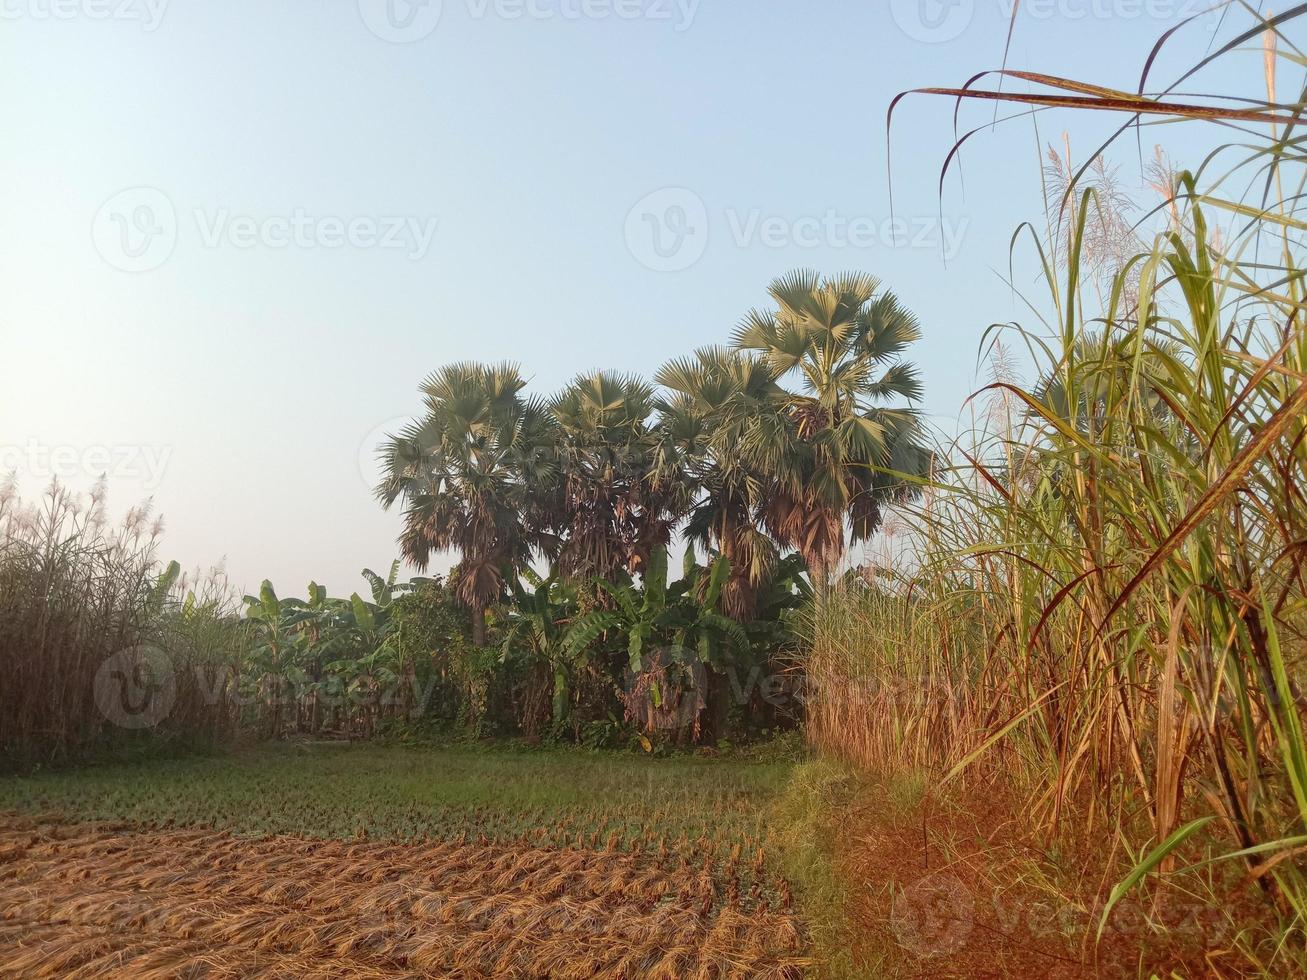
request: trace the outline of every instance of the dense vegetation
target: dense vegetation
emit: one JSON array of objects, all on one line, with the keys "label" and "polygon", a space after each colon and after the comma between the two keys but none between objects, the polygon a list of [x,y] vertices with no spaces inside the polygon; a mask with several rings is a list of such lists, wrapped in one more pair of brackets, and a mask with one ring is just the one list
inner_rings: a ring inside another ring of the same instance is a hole
[{"label": "dense vegetation", "polygon": [[[16,689],[25,708],[0,735],[15,755],[64,757],[107,733],[142,722],[189,735],[247,730],[266,736],[328,732],[367,736],[389,726],[422,723],[478,734],[513,734],[606,744],[716,741],[794,725],[799,714],[795,613],[842,559],[848,523],[857,542],[876,532],[886,506],[909,497],[930,462],[911,403],[921,392],[916,371],[900,357],[920,332],[914,318],[870,276],[796,272],[771,284],[775,309],[749,312],[731,347],[706,348],[660,369],[657,384],[604,372],[579,377],[548,401],[527,396],[515,365],[454,364],[438,370],[423,384],[427,412],[384,446],[380,502],[403,507],[402,555],[421,570],[438,551],[454,553],[450,576],[397,582],[398,562],[385,577],[365,569],[366,593],[336,600],[312,582],[306,598],[285,598],[268,582],[237,611],[219,582],[200,590],[153,566],[155,539],[135,512],[122,532],[106,532],[100,487],[87,508],[55,486],[42,509],[24,508],[10,488],[0,513],[7,590],[3,597]],[[686,542],[682,575],[670,582],[668,550],[679,530]],[[67,591],[67,599],[49,603],[51,588]],[[137,706],[105,712],[102,701]]]},{"label": "dense vegetation", "polygon": [[[155,558],[162,522],[151,518],[148,508],[133,508],[118,527],[109,526],[103,481],[83,500],[56,484],[36,503],[24,505],[11,476],[0,484],[0,672],[3,676],[4,710],[0,712],[0,752],[6,764],[66,758],[132,731],[209,741],[231,735],[234,718],[228,699],[214,696],[208,682],[238,671],[243,655],[242,631],[223,590],[210,583],[186,587],[175,564],[163,570]],[[138,695],[154,689],[158,697],[132,698],[120,682]]]}]

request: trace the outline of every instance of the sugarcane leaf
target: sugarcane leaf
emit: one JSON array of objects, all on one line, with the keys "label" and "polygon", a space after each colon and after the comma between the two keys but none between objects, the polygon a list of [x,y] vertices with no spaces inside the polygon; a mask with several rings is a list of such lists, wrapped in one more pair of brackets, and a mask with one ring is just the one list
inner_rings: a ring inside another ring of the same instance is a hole
[{"label": "sugarcane leaf", "polygon": [[1213,820],[1214,816],[1206,816],[1194,820],[1179,828],[1135,866],[1110,892],[1099,923],[1098,936],[1101,937],[1110,913],[1123,897],[1137,885],[1170,854],[1186,840]]}]

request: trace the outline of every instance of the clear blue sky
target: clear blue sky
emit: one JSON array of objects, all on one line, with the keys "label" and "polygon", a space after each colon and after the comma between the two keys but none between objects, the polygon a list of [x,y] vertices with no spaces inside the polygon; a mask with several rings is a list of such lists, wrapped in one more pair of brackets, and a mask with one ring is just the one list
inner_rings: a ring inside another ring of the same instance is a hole
[{"label": "clear blue sky", "polygon": [[[941,256],[937,175],[952,139],[951,102],[917,98],[902,107],[893,135],[895,211],[925,247],[886,243],[885,107],[899,90],[956,83],[1001,61],[1008,11],[1001,1],[846,0],[450,0],[425,8],[381,0],[4,0],[0,29],[0,325],[3,335],[0,440],[29,497],[57,465],[84,488],[108,461],[116,514],[149,493],[169,524],[163,552],[191,567],[224,559],[237,587],[270,577],[288,594],[314,578],[342,594],[361,586],[358,569],[389,562],[400,518],[378,511],[362,468],[381,429],[418,410],[417,384],[435,366],[457,359],[517,359],[542,393],[579,371],[599,367],[650,373],[667,358],[725,337],[773,277],[799,265],[878,274],[924,319],[926,337],[914,353],[927,378],[927,412],[950,420],[976,383],[976,347],[987,324],[1027,316],[1001,281],[1013,227],[1040,214],[1037,146],[1029,122],[978,137],[964,158],[965,192],[950,180],[941,207],[956,251]],[[1182,0],[1056,0],[1021,14],[1011,64],[1132,89],[1153,38],[1198,4]],[[1074,147],[1087,154],[1108,120],[1046,117],[1045,140],[1071,126]],[[1183,36],[1169,64],[1189,63],[1212,38],[1203,23]],[[1145,136],[1184,155],[1187,137],[1171,129]],[[1251,54],[1234,64],[1255,92],[1261,58]]]}]

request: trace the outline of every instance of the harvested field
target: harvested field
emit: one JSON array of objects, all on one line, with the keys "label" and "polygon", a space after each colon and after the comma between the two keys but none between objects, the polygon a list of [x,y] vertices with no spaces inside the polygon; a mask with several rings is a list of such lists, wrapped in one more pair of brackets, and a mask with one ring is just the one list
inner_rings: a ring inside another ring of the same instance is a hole
[{"label": "harvested field", "polygon": [[741,888],[729,869],[716,869],[670,855],[469,843],[399,844],[321,840],[287,836],[253,839],[201,831],[145,831],[126,825],[52,823],[9,815],[0,820],[0,974],[27,977],[241,977],[259,974],[334,977],[462,976],[585,977],[798,977],[806,967],[803,933],[783,889]]},{"label": "harvested field", "polygon": [[234,755],[94,768],[0,780],[0,977],[488,976],[557,977],[789,977],[802,975],[809,964],[808,942],[763,815],[789,770],[785,763],[687,759],[651,760],[570,753],[494,751],[454,747],[407,750],[374,748],[270,749]]}]

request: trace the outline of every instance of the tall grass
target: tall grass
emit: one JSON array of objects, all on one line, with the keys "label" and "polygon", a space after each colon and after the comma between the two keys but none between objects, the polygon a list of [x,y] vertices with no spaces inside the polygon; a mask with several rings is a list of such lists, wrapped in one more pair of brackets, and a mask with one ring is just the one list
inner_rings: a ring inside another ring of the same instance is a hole
[{"label": "tall grass", "polygon": [[[1027,74],[1025,80],[1076,92],[1086,108],[1214,120],[1238,130],[1237,139],[1192,171],[1175,174],[1156,216],[1165,223],[1099,285],[1092,239],[1110,212],[1083,166],[1055,200],[1055,224],[1045,236],[1024,227],[1047,289],[1043,327],[1006,328],[1031,352],[1036,378],[1025,385],[1000,376],[985,393],[1000,400],[999,418],[944,449],[924,502],[902,514],[907,545],[896,573],[826,595],[816,607],[810,735],[816,744],[870,766],[924,766],[950,777],[1011,777],[1029,789],[1033,823],[1054,834],[1070,822],[1143,855],[1112,898],[1150,872],[1175,872],[1201,829],[1219,857],[1238,861],[1281,915],[1289,941],[1275,956],[1301,949],[1307,902],[1307,758],[1301,690],[1307,641],[1307,339],[1303,323],[1302,198],[1307,166],[1299,125],[1305,95],[1276,102],[1275,65],[1305,65],[1282,33],[1302,9],[1254,26],[1238,43],[1256,45],[1266,30],[1268,96],[1182,110],[1163,96],[1135,96]],[[947,93],[1049,107],[1065,96],[982,93],[971,87]]]},{"label": "tall grass", "polygon": [[228,733],[234,716],[231,701],[207,683],[218,676],[217,665],[240,657],[235,622],[223,605],[222,590],[184,590],[175,565],[163,570],[154,553],[162,525],[145,506],[132,509],[120,526],[111,527],[105,515],[103,482],[84,500],[55,483],[34,503],[24,504],[11,477],[0,484],[0,704],[0,757],[8,765],[67,759],[137,730],[136,719],[149,721],[150,734],[210,738]]}]

